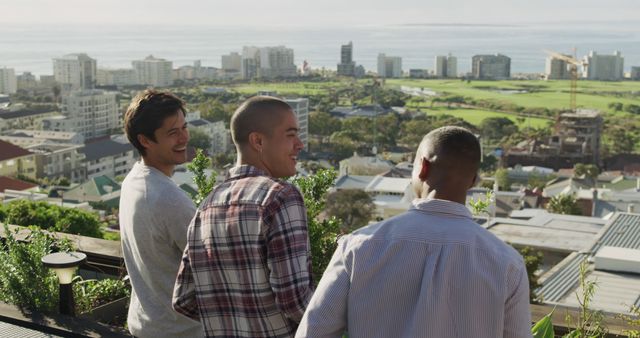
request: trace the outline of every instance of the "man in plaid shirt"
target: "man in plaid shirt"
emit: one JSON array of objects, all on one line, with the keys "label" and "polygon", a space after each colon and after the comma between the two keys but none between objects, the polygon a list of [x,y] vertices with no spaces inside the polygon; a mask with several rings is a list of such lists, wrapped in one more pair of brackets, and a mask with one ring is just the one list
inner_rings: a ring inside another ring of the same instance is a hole
[{"label": "man in plaid shirt", "polygon": [[188,243],[184,253],[174,289],[173,306],[179,313],[202,322],[207,337],[289,337],[293,336],[313,292],[306,213],[301,194],[295,186],[279,179],[295,175],[297,156],[303,145],[299,137],[296,117],[287,103],[273,97],[257,96],[246,101],[237,109],[231,119],[231,131],[238,155],[237,166],[231,169],[229,178],[215,188],[198,210],[188,229]]}]

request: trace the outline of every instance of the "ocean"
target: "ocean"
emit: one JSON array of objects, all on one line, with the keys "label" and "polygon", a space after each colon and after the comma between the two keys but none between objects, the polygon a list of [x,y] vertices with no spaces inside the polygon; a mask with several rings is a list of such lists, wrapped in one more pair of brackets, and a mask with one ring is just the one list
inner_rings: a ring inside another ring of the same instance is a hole
[{"label": "ocean", "polygon": [[582,24],[539,24],[493,25],[454,24],[339,27],[232,27],[210,26],[174,26],[162,25],[152,26],[28,25],[0,25],[0,67],[14,68],[17,75],[27,70],[37,75],[53,74],[52,59],[66,54],[83,52],[96,59],[99,67],[114,68],[131,68],[131,60],[140,60],[150,54],[173,61],[175,67],[193,64],[193,60],[201,60],[203,66],[220,67],[220,57],[233,51],[241,52],[243,46],[267,46],[284,45],[295,50],[295,63],[300,67],[305,59],[312,68],[335,69],[340,57],[340,45],[353,41],[354,61],[375,72],[378,53],[401,57],[404,72],[414,68],[434,69],[434,56],[451,53],[458,58],[458,72],[471,71],[471,57],[476,54],[491,54],[500,53],[511,57],[512,73],[529,73],[544,72],[546,54],[544,49],[570,54],[575,46],[579,59],[593,50],[601,54],[611,54],[616,50],[623,52],[625,73],[633,66],[640,66],[640,25],[636,22],[600,23]]}]

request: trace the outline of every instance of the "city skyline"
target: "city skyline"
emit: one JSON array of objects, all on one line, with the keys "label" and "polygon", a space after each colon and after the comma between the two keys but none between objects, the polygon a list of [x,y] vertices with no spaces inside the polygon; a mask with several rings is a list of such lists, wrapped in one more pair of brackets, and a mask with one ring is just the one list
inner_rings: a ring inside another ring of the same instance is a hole
[{"label": "city skyline", "polygon": [[606,2],[591,0],[582,1],[579,6],[568,0],[542,0],[535,2],[500,0],[485,0],[480,3],[472,0],[456,0],[445,2],[426,2],[418,0],[402,0],[393,2],[356,0],[349,1],[327,0],[322,2],[293,0],[278,0],[267,2],[244,0],[232,2],[211,2],[203,0],[193,0],[187,3],[164,0],[131,2],[122,0],[92,3],[89,8],[85,2],[77,0],[58,2],[43,0],[11,0],[0,3],[0,12],[13,14],[0,18],[0,24],[160,24],[167,26],[186,24],[201,25],[263,26],[319,26],[323,25],[340,26],[366,25],[451,24],[512,24],[548,22],[553,23],[577,23],[638,21],[636,14],[640,9],[640,3],[633,0],[613,0]]}]

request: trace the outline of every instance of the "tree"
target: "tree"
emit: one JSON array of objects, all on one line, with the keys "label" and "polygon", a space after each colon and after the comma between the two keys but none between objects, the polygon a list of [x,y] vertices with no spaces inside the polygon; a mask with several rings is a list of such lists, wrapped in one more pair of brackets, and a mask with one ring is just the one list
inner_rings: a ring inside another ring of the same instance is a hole
[{"label": "tree", "polygon": [[197,188],[197,193],[191,196],[195,204],[198,205],[210,194],[216,182],[217,173],[214,170],[208,178],[205,172],[206,169],[211,167],[211,159],[206,156],[201,149],[196,149],[196,155],[192,162],[187,165],[187,169],[194,174],[193,180]]},{"label": "tree", "polygon": [[538,299],[537,294],[536,296],[535,291],[539,286],[538,279],[535,273],[539,269],[543,262],[543,254],[539,251],[527,246],[520,249],[518,251],[524,260],[527,272],[529,282],[530,298],[530,303],[537,303]]},{"label": "tree", "polygon": [[337,247],[337,239],[340,232],[340,225],[338,220],[334,217],[321,220],[319,216],[325,207],[327,191],[334,185],[337,174],[334,170],[326,170],[322,169],[312,176],[294,178],[293,182],[301,191],[307,212],[307,218],[309,233],[309,239],[311,247],[312,265],[313,279],[317,284],[328,265],[333,253]]},{"label": "tree", "polygon": [[511,190],[511,183],[512,185],[511,179],[510,179],[508,174],[508,170],[504,168],[501,168],[497,169],[494,175],[497,182],[500,190],[507,191]]},{"label": "tree", "polygon": [[335,132],[340,131],[341,127],[341,122],[338,118],[333,117],[328,113],[315,111],[310,114],[309,119],[309,134],[316,135],[329,136]]},{"label": "tree", "polygon": [[628,154],[634,152],[635,146],[638,142],[639,138],[636,134],[626,128],[622,126],[617,126],[607,130],[605,135],[609,141],[610,145],[610,150],[612,154]]},{"label": "tree", "polygon": [[189,138],[188,145],[197,149],[201,149],[205,151],[209,151],[211,149],[212,143],[211,137],[205,132],[199,129],[195,128],[189,128]]},{"label": "tree", "polygon": [[327,206],[326,211],[329,216],[335,217],[342,221],[343,229],[350,231],[366,225],[371,219],[376,208],[370,195],[365,191],[357,189],[346,189],[331,193],[327,197]]},{"label": "tree", "polygon": [[589,164],[578,163],[574,165],[574,177],[585,177],[591,184],[591,186],[595,187],[597,180],[597,178],[600,172],[597,166]]},{"label": "tree", "polygon": [[582,213],[580,208],[574,195],[572,194],[561,194],[553,197],[548,202],[546,207],[547,211],[552,213],[574,215],[581,215]]},{"label": "tree", "polygon": [[518,132],[518,128],[513,121],[505,117],[489,117],[482,120],[479,127],[481,131],[482,136],[490,140],[496,141],[500,140],[513,134]]},{"label": "tree", "polygon": [[619,102],[612,102],[608,104],[608,108],[612,109],[614,112],[618,112],[623,110],[623,104]]}]

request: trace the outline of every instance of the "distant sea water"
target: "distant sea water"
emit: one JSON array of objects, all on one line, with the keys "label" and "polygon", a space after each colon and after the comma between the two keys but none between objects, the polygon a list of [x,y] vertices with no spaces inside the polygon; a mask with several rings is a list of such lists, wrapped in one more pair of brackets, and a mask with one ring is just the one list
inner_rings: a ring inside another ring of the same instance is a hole
[{"label": "distant sea water", "polygon": [[451,53],[458,58],[458,72],[471,71],[471,57],[476,54],[504,54],[512,58],[512,73],[544,73],[546,55],[543,48],[569,54],[575,46],[579,59],[593,49],[600,54],[612,54],[616,49],[623,53],[625,73],[633,66],[640,66],[640,22],[602,23],[583,24],[539,24],[493,25],[455,24],[340,27],[229,27],[205,26],[171,26],[160,24],[156,26],[90,25],[0,25],[0,66],[15,68],[17,74],[27,71],[40,75],[53,73],[52,59],[66,54],[83,52],[96,59],[99,67],[114,68],[131,68],[131,60],[139,60],[150,54],[173,61],[175,67],[192,64],[194,60],[201,60],[203,66],[221,67],[220,57],[233,51],[241,52],[243,46],[267,46],[284,45],[295,50],[295,62],[299,67],[305,59],[313,68],[335,69],[340,57],[340,45],[353,41],[354,60],[369,70],[376,70],[377,53],[403,57],[403,71],[415,68],[434,69],[434,56]]}]

